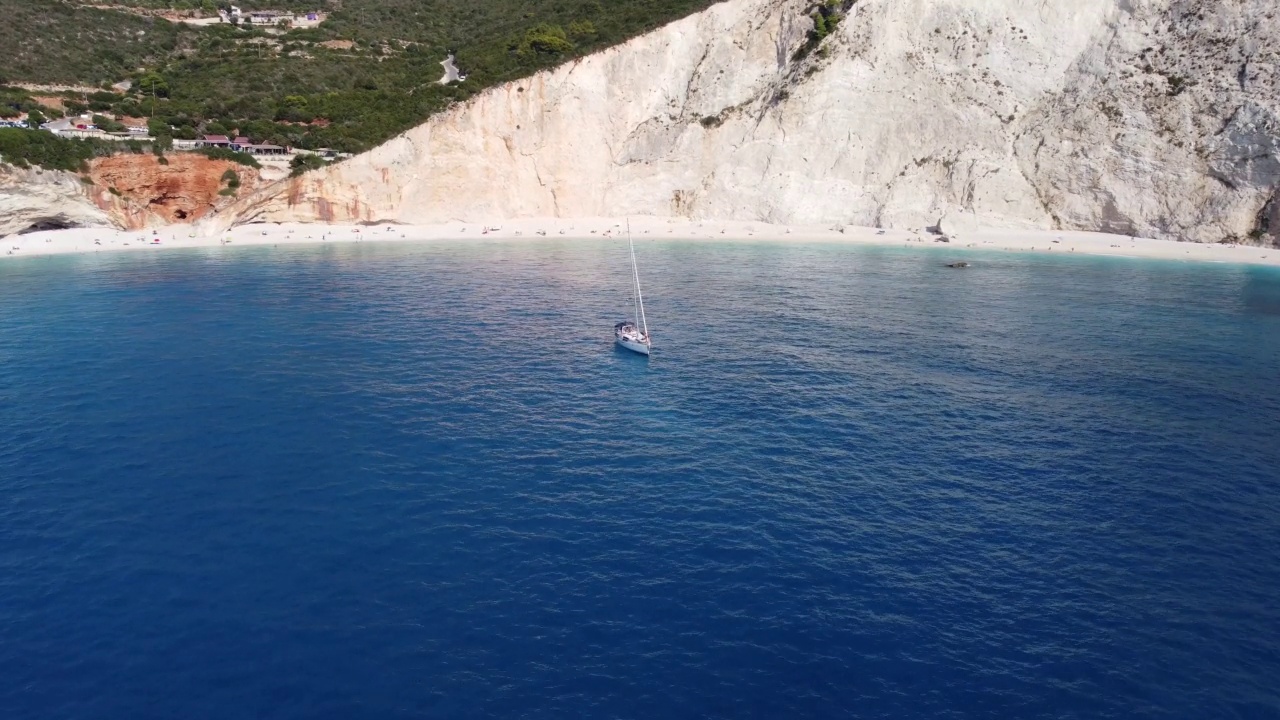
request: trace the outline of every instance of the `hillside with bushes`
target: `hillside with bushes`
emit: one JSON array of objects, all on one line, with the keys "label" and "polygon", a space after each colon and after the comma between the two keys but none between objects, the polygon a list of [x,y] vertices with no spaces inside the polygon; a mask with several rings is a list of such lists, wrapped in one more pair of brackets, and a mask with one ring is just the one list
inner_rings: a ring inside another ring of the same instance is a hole
[{"label": "hillside with bushes", "polygon": [[[41,116],[73,112],[92,112],[148,119],[152,133],[187,139],[200,133],[249,135],[259,142],[359,153],[417,124],[436,111],[488,88],[627,39],[709,6],[710,0],[497,0],[481,3],[464,0],[344,0],[337,2],[292,0],[237,2],[241,9],[314,10],[327,14],[320,26],[308,28],[223,23],[199,26],[180,21],[179,17],[216,17],[218,4],[191,0],[127,0],[109,5],[65,0],[0,0],[0,10],[10,18],[0,31],[6,52],[0,55],[0,84],[91,86],[72,89],[0,90],[0,116],[38,109]],[[466,81],[440,85],[442,59],[453,53]]]}]

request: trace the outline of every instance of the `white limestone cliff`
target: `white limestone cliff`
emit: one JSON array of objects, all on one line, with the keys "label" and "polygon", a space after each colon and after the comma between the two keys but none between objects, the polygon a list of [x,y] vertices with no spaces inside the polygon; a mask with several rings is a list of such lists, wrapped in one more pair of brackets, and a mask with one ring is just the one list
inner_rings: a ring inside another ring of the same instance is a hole
[{"label": "white limestone cliff", "polygon": [[0,237],[29,230],[53,229],[69,227],[110,227],[116,224],[110,213],[94,202],[92,194],[85,189],[79,176],[73,173],[36,169],[20,169],[6,165],[0,165]]},{"label": "white limestone cliff", "polygon": [[1247,236],[1280,238],[1280,16],[1280,4],[1258,0],[1138,0],[1116,4],[1134,8],[1121,13],[1118,21],[1074,63],[1068,83],[1056,97],[1032,107],[1016,140],[1016,156],[1056,224],[1117,232],[1211,241]]},{"label": "white limestone cliff", "polygon": [[1275,237],[1280,217],[1280,20],[1273,0],[858,0],[816,53],[795,57],[811,25],[809,4],[795,0],[732,0],[615,48],[488,92],[357,158],[285,183],[233,205],[218,221],[486,221],[512,217],[644,214],[794,223],[844,223],[887,227],[966,226],[1089,229],[1198,241]]},{"label": "white limestone cliff", "polygon": [[1280,23],[1273,0],[846,0],[846,17],[818,49],[800,57],[814,5],[799,0],[731,0],[612,49],[480,94],[366,154],[243,197],[204,222],[211,227],[258,221],[490,222],[514,217],[651,215],[804,224],[837,223],[892,227],[1002,227],[1088,229],[1206,242],[1233,240],[1280,241]]}]

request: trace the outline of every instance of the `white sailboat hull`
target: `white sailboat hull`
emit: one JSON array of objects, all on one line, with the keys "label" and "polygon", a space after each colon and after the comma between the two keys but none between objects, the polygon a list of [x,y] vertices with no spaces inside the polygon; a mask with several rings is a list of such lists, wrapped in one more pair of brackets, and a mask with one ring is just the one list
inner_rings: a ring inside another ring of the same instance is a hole
[{"label": "white sailboat hull", "polygon": [[624,348],[647,356],[650,355],[650,350],[649,346],[643,343],[636,341],[624,339],[619,337],[615,339],[619,345]]}]

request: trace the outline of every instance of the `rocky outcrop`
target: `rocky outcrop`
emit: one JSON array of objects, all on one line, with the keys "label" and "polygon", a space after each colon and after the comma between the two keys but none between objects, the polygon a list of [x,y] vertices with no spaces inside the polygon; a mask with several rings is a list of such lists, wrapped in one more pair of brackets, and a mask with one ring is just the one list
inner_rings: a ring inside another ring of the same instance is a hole
[{"label": "rocky outcrop", "polygon": [[845,223],[886,227],[981,226],[1106,230],[1197,241],[1272,237],[1278,185],[1280,24],[1272,0],[848,0],[844,21],[813,53],[802,51],[813,5],[799,0],[732,0],[613,49],[489,91],[362,156],[248,196],[218,215],[216,224],[266,220],[431,222],[529,216],[671,215],[791,223]]},{"label": "rocky outcrop", "polygon": [[108,227],[115,224],[111,212],[94,202],[94,192],[84,184],[79,176],[72,173],[34,169],[20,169],[0,164],[0,236],[29,231],[75,227]]},{"label": "rocky outcrop", "polygon": [[218,204],[226,204],[228,196],[219,195],[229,184],[222,179],[227,172],[235,173],[242,192],[250,192],[257,183],[258,170],[227,160],[215,160],[199,154],[169,154],[163,161],[154,155],[139,155],[125,154],[96,159],[91,164],[89,175],[95,185],[115,192],[124,202],[121,210],[123,225],[131,228],[178,222],[192,222],[213,211]]},{"label": "rocky outcrop", "polygon": [[1056,223],[1066,226],[1211,241],[1275,235],[1265,226],[1263,210],[1280,184],[1280,5],[1244,0],[1183,0],[1139,3],[1079,58],[1063,91],[1032,108],[1016,146],[1020,166],[1035,185]]},{"label": "rocky outcrop", "polygon": [[262,184],[258,170],[224,160],[213,160],[201,154],[169,154],[163,161],[151,154],[122,154],[92,160],[86,175],[36,169],[20,169],[0,163],[0,236],[38,230],[74,227],[110,227],[136,229],[179,222],[193,222],[234,199],[219,194],[228,185],[222,178],[227,171],[236,172],[241,192],[249,192]]}]

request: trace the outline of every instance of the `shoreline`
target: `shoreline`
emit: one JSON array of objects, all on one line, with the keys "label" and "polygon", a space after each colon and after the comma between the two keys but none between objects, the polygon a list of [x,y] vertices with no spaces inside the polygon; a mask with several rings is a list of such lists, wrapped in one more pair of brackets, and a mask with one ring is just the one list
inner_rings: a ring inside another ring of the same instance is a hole
[{"label": "shoreline", "polygon": [[[407,242],[439,240],[556,238],[582,240],[624,237],[627,218],[501,220],[490,224],[456,222],[427,225],[339,225],[292,223],[242,225],[220,233],[206,233],[192,225],[173,225],[143,230],[118,230],[110,228],[81,228],[45,231],[5,237],[0,260],[52,255],[112,252],[144,252],[177,247],[191,248],[252,245],[289,245],[367,242]],[[1280,266],[1280,248],[1179,242],[1075,231],[1013,230],[985,230],[951,233],[948,242],[940,241],[939,236],[917,231],[843,226],[781,226],[759,222],[710,220],[702,221],[644,216],[630,218],[632,236],[638,240],[660,238],[695,240],[833,242],[884,246],[929,247],[955,251],[959,261],[968,250],[1068,254]]]}]

